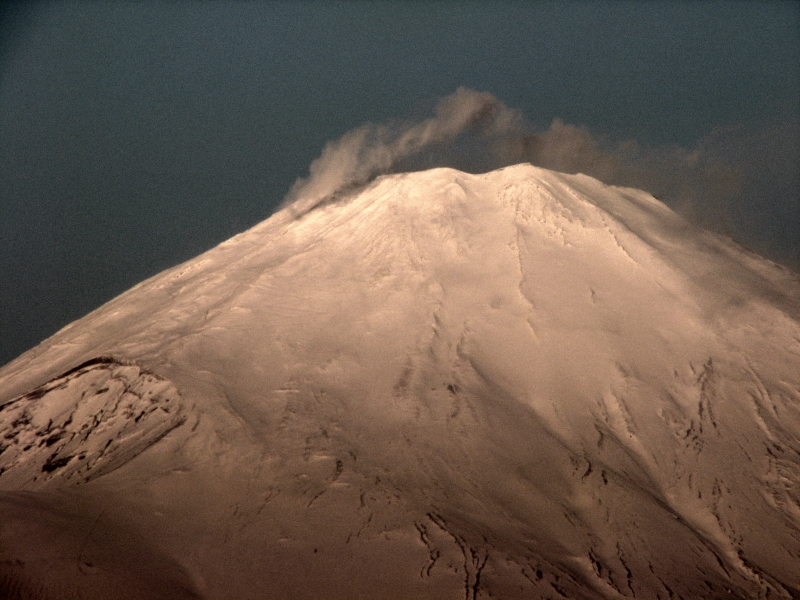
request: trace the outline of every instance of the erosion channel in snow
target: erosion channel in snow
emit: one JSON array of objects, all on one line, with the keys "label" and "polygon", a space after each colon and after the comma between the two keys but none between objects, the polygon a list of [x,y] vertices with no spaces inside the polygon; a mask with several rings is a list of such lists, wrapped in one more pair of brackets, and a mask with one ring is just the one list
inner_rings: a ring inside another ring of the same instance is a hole
[{"label": "erosion channel in snow", "polygon": [[290,207],[195,259],[141,283],[0,369],[0,594],[10,598],[405,599],[783,599],[800,597],[800,278],[727,240],[693,227],[645,192],[606,186],[592,178],[519,165],[477,176],[447,169],[388,176],[330,198],[302,215]]}]

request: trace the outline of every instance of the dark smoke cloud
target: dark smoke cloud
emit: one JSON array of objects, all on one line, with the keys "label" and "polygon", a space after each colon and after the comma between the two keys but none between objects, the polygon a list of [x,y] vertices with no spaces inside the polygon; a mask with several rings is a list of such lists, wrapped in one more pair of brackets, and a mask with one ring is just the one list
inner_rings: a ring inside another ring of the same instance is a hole
[{"label": "dark smoke cloud", "polygon": [[702,140],[693,148],[672,147],[644,148],[632,140],[614,143],[593,136],[587,128],[565,124],[556,118],[548,130],[538,134],[522,136],[515,154],[518,158],[546,168],[569,173],[584,173],[609,184],[644,189],[662,200],[691,220],[706,226],[715,221],[717,226],[725,208],[741,193],[743,173],[711,148],[706,140]]},{"label": "dark smoke cloud", "polygon": [[302,214],[340,191],[365,183],[379,174],[448,166],[470,172],[482,172],[523,162],[562,172],[588,174],[608,184],[644,189],[663,201],[694,223],[738,239],[762,253],[797,270],[800,265],[800,203],[798,199],[800,163],[798,115],[790,111],[763,123],[718,128],[699,139],[693,147],[645,147],[632,140],[615,141],[595,135],[585,127],[567,124],[556,118],[547,129],[537,131],[520,112],[507,107],[491,94],[461,88],[438,103],[434,116],[421,122],[390,125],[366,124],[327,144],[320,157],[311,164],[309,177],[297,181],[285,200],[296,214]]}]

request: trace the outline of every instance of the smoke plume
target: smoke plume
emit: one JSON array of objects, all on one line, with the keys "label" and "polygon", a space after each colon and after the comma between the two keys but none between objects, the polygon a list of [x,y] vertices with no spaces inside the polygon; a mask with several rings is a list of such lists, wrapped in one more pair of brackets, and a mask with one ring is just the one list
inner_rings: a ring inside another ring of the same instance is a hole
[{"label": "smoke plume", "polygon": [[[796,269],[800,268],[800,207],[798,196],[800,164],[800,127],[795,113],[760,124],[741,125],[712,131],[691,147],[645,147],[632,140],[613,141],[593,134],[587,127],[571,125],[555,119],[548,128],[537,130],[519,113],[488,93],[462,88],[438,102],[434,116],[420,122],[396,125],[364,124],[325,146],[320,157],[311,163],[309,177],[297,180],[284,201],[296,215],[301,215],[340,192],[365,183],[379,174],[420,170],[437,167],[450,167],[469,172],[483,172],[523,162],[562,172],[588,174],[608,184],[639,188],[651,193],[696,224],[739,239],[756,250]],[[769,202],[782,207],[784,217],[768,222],[762,209]]]},{"label": "smoke plume", "polygon": [[491,94],[460,88],[455,93],[442,99],[436,107],[435,116],[419,123],[400,126],[366,124],[348,132],[341,138],[326,145],[320,157],[311,162],[309,177],[296,180],[286,199],[298,214],[304,213],[339,191],[361,184],[380,174],[393,171],[397,165],[429,149],[452,143],[462,132],[471,131],[486,142],[518,132],[521,127],[521,115],[505,106]]}]

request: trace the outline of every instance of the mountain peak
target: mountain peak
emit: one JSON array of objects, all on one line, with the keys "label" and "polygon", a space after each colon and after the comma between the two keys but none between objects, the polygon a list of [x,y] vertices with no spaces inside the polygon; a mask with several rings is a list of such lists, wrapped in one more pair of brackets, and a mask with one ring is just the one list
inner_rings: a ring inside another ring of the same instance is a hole
[{"label": "mountain peak", "polygon": [[[520,165],[476,176],[448,169],[384,176],[303,210],[291,207],[189,262],[155,276],[74,323],[0,371],[0,422],[4,435],[0,464],[0,500],[11,515],[0,527],[6,581],[42,581],[42,590],[62,584],[91,597],[91,580],[121,590],[120,560],[139,567],[168,556],[160,576],[191,597],[236,598],[267,594],[271,597],[525,598],[790,597],[799,594],[800,502],[794,484],[800,474],[800,286],[796,276],[723,238],[697,229],[645,192],[606,186],[593,178]],[[62,523],[66,505],[79,507],[79,523],[96,518],[103,536],[64,526],[63,545],[78,538],[97,572],[91,577],[37,544]],[[67,427],[65,415],[85,413],[89,401],[124,412],[102,417],[114,426],[79,443],[81,427]],[[48,455],[54,422],[76,440]],[[98,444],[105,439],[115,450],[104,463]],[[29,494],[39,503],[21,510],[20,494]],[[130,554],[122,556],[114,539],[130,541]],[[94,472],[88,461],[109,466]]]}]

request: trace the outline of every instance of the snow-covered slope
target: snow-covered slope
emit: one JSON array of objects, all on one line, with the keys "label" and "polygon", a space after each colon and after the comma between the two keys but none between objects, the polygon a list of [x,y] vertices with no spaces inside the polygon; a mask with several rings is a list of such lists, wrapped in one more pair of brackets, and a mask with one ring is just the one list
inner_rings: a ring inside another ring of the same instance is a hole
[{"label": "snow-covered slope", "polygon": [[384,177],[300,215],[292,207],[197,258],[145,281],[0,370],[0,591],[23,598],[445,598],[788,598],[800,596],[800,279],[718,236],[695,229],[645,192],[604,186],[594,179],[519,165],[479,176],[446,169]]}]

